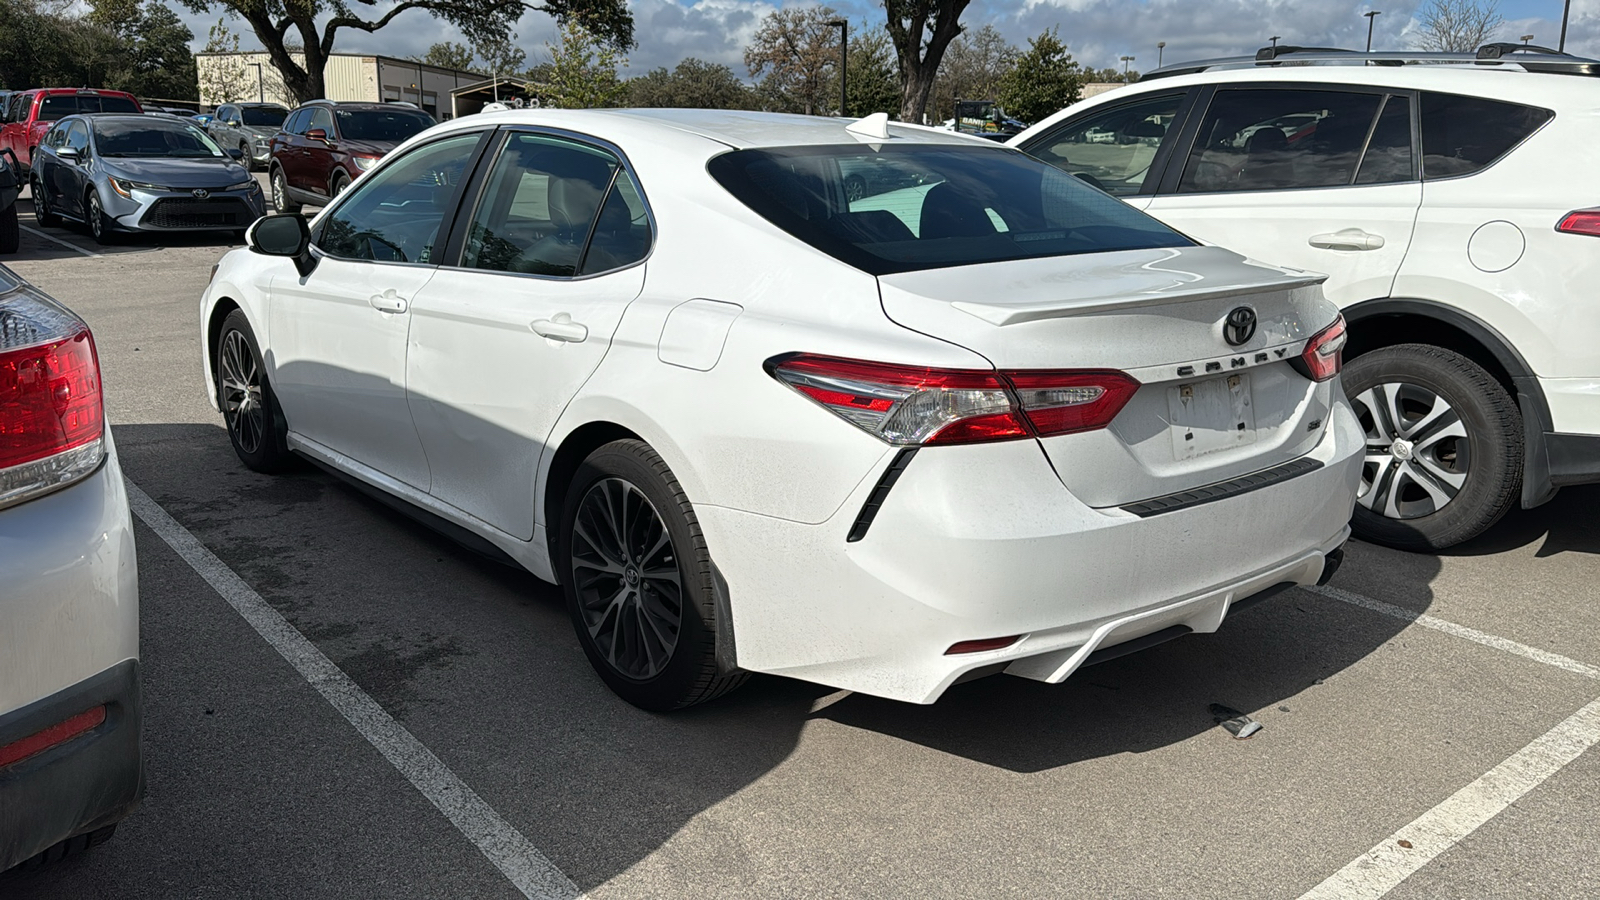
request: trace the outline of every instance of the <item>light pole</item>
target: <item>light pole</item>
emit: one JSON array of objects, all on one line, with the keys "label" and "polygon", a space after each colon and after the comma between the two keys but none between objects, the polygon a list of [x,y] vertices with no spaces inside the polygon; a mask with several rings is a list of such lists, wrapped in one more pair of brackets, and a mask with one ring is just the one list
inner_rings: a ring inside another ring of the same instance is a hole
[{"label": "light pole", "polygon": [[1568,21],[1570,13],[1571,0],[1565,0],[1558,48],[1558,52],[1564,52],[1564,48],[1567,32]]},{"label": "light pole", "polygon": [[1281,38],[1281,36],[1275,36],[1270,37],[1269,39],[1273,48],[1275,48],[1278,42]]},{"label": "light pole", "polygon": [[848,21],[844,19],[837,19],[825,23],[830,27],[837,27],[841,29],[840,97],[840,117],[847,115],[847,74],[848,52]]},{"label": "light pole", "polygon": [[1158,69],[1161,68],[1164,55],[1164,49],[1166,45],[1166,41],[1159,41],[1157,45],[1158,49]]},{"label": "light pole", "polygon": [[1376,16],[1381,14],[1381,11],[1370,10],[1362,15],[1368,19],[1369,26],[1366,49],[1369,53],[1372,47],[1373,27]]},{"label": "light pole", "polygon": [[1520,37],[1520,38],[1526,47],[1531,40],[1536,36],[1532,34],[1527,34]]},{"label": "light pole", "polygon": [[1120,57],[1120,59],[1124,65],[1124,72],[1125,80],[1129,70],[1129,64],[1137,58],[1131,55],[1125,55]]},{"label": "light pole", "polygon": [[258,101],[264,103],[264,85],[263,68],[261,63],[247,63],[257,69],[258,77]]}]

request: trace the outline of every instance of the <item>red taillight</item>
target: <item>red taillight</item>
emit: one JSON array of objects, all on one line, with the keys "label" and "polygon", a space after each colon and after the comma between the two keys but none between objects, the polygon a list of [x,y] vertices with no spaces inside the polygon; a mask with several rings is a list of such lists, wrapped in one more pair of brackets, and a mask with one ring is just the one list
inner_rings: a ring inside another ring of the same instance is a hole
[{"label": "red taillight", "polygon": [[0,767],[8,766],[72,739],[102,724],[106,718],[106,708],[102,705],[86,711],[17,741],[0,747]]},{"label": "red taillight", "polygon": [[1312,337],[1308,342],[1300,358],[1308,377],[1317,382],[1327,381],[1337,375],[1342,367],[1342,352],[1347,340],[1345,321],[1341,314],[1333,323]]},{"label": "red taillight", "polygon": [[1138,389],[1138,382],[1121,372],[1081,370],[998,371],[945,369],[898,365],[805,354],[770,359],[768,369],[775,377],[855,425],[891,443],[905,445],[938,445],[974,443],[1063,434],[1105,427]]},{"label": "red taillight", "polygon": [[964,641],[956,643],[946,650],[944,655],[956,655],[988,651],[1006,648],[1021,640],[1022,635]]},{"label": "red taillight", "polygon": [[1556,227],[1557,232],[1600,237],[1600,209],[1587,209],[1574,211],[1567,214]]},{"label": "red taillight", "polygon": [[59,308],[28,300],[21,304],[0,302],[0,508],[73,481],[98,467],[103,454],[104,417],[98,362],[93,340],[87,328]]}]

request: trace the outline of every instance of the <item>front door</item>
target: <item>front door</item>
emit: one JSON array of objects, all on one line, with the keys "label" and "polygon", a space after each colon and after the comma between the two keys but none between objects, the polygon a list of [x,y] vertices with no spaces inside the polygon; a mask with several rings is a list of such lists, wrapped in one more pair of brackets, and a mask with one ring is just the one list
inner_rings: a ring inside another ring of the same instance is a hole
[{"label": "front door", "polygon": [[600,363],[626,307],[644,288],[644,259],[652,242],[651,223],[636,183],[613,154],[588,144],[531,133],[510,133],[496,155],[466,232],[459,267],[446,268],[419,294],[414,305],[406,377],[412,412],[432,469],[432,495],[502,531],[525,540],[534,536],[534,477],[547,439],[562,410]]},{"label": "front door", "polygon": [[1192,149],[1184,160],[1174,162],[1148,212],[1182,232],[1269,263],[1328,274],[1325,295],[1341,306],[1389,295],[1411,240],[1422,195],[1413,140],[1411,96],[1381,91],[1288,87],[1280,88],[1219,89],[1199,123]]},{"label": "front door", "polygon": [[[330,193],[329,176],[332,171],[332,144],[336,137],[333,117],[329,109],[322,107],[313,107],[305,134],[297,136],[295,140],[300,148],[303,161],[298,170],[299,183],[294,185],[301,190],[325,196]],[[310,136],[312,131],[320,131],[323,136],[319,138]]]},{"label": "front door", "polygon": [[320,221],[314,239],[317,267],[304,278],[287,266],[271,282],[269,371],[292,432],[422,491],[429,487],[429,466],[412,421],[405,394],[405,358],[411,306],[436,274],[434,247],[448,226],[447,217],[482,133],[457,134],[416,147],[362,183]]}]

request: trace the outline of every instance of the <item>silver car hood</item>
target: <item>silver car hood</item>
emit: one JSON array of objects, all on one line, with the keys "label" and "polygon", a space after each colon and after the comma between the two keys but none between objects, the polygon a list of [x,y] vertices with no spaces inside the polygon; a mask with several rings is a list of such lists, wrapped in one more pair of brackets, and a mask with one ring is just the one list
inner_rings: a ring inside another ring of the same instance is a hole
[{"label": "silver car hood", "polygon": [[100,162],[104,171],[111,176],[168,187],[217,189],[250,180],[251,176],[243,167],[230,159],[118,158],[101,157]]}]

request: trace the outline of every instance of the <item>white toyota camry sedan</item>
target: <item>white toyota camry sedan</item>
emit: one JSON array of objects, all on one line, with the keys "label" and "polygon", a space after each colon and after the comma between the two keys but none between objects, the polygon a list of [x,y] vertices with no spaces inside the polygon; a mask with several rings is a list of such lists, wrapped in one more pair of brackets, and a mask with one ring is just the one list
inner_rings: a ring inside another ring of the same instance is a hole
[{"label": "white toyota camry sedan", "polygon": [[1052,167],[989,141],[890,123],[693,110],[514,111],[461,118],[410,139],[309,223],[295,214],[263,218],[221,263],[200,304],[206,375],[242,462],[272,472],[296,454],[387,495],[457,538],[510,559],[563,588],[579,640],[600,676],[621,696],[645,709],[675,709],[718,696],[755,670],[925,704],[959,681],[997,672],[1057,683],[1082,666],[1190,632],[1214,632],[1230,612],[1285,587],[1324,580],[1340,561],[1363,458],[1363,434],[1338,384],[1344,323],[1313,275],[1264,265],[1194,241]]}]

